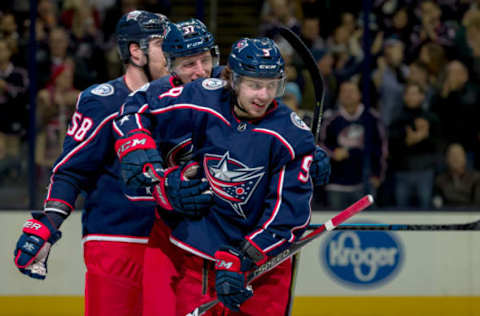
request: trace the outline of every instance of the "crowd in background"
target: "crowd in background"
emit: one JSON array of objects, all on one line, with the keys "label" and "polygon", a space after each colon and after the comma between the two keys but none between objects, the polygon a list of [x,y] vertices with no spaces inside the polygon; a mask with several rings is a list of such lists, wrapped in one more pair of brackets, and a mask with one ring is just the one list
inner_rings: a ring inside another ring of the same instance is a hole
[{"label": "crowd in background", "polygon": [[[311,124],[313,108],[313,86],[306,70],[292,48],[278,36],[278,26],[286,25],[300,36],[311,50],[325,81],[324,113],[319,142],[331,156],[332,172],[330,184],[316,191],[315,198],[316,207],[339,208],[367,192],[375,194],[378,208],[409,208],[472,207],[480,205],[480,152],[480,55],[480,0],[370,0],[369,28],[364,27],[364,1],[328,0],[264,0],[257,22],[259,34],[244,34],[248,36],[264,35],[277,40],[287,65],[287,85],[283,101],[300,114]],[[166,0],[39,0],[35,29],[37,46],[36,56],[37,74],[35,176],[39,185],[40,201],[44,194],[50,168],[61,151],[62,141],[79,92],[92,84],[103,82],[121,75],[122,67],[116,51],[113,35],[116,21],[126,12],[140,8],[169,15],[174,2]],[[0,129],[0,208],[26,208],[27,198],[25,191],[28,175],[26,164],[29,118],[29,78],[27,74],[29,51],[29,0],[2,1],[0,16],[0,105],[2,109]]]}]

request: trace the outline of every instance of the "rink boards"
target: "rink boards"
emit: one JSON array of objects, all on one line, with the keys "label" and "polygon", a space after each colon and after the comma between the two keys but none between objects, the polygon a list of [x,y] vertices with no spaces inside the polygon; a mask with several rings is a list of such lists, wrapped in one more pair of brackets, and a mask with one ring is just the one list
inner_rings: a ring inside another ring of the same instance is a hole
[{"label": "rink boards", "polygon": [[[293,315],[364,316],[412,316],[417,315],[480,316],[480,232],[373,232],[340,231],[326,233],[302,251],[297,277]],[[37,315],[64,316],[83,315],[83,274],[85,270],[81,250],[80,212],[75,212],[63,226],[64,236],[51,254],[49,262],[49,275],[45,281],[31,280],[17,272],[12,262],[14,246],[22,224],[29,215],[25,212],[0,212],[0,220],[2,224],[0,279],[0,316]],[[379,223],[459,223],[472,221],[480,218],[480,213],[392,212],[368,212],[357,216],[351,221]],[[330,212],[319,212],[313,214],[312,223],[322,223],[336,213]]]}]

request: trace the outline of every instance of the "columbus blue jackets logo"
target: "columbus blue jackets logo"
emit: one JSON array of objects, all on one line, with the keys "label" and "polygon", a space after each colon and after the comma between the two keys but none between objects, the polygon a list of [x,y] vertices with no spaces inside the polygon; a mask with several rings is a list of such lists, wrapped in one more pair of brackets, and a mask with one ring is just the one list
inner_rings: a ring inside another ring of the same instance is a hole
[{"label": "columbus blue jackets logo", "polygon": [[292,112],[290,116],[291,120],[295,126],[296,126],[302,129],[310,131],[310,129],[306,123],[294,112]]},{"label": "columbus blue jackets logo", "polygon": [[242,218],[247,218],[242,208],[249,200],[263,176],[265,172],[263,167],[250,168],[237,160],[231,158],[228,151],[222,156],[210,154],[206,154],[204,158],[204,168],[206,176],[214,193],[221,199],[230,204],[235,212]]},{"label": "columbus blue jackets logo", "polygon": [[208,90],[216,90],[221,88],[226,85],[226,81],[220,79],[214,78],[209,78],[202,81],[202,87]]},{"label": "columbus blue jackets logo", "polygon": [[93,89],[91,91],[92,94],[100,96],[108,96],[113,94],[114,93],[114,89],[112,85],[110,84],[103,84],[99,85]]}]

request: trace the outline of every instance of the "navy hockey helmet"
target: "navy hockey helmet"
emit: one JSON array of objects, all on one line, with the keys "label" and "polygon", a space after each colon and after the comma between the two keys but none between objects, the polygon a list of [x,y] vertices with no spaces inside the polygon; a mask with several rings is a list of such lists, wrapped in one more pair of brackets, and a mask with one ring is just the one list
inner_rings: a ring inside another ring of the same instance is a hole
[{"label": "navy hockey helmet", "polygon": [[148,44],[150,39],[155,38],[164,38],[166,31],[168,19],[163,15],[140,10],[135,10],[129,12],[122,16],[122,17],[117,24],[116,29],[116,37],[120,58],[125,62],[129,60],[131,56],[129,49],[129,45],[132,43],[137,43],[144,53],[148,55]]},{"label": "navy hockey helmet", "polygon": [[208,51],[210,51],[213,58],[213,66],[218,66],[219,60],[219,49],[215,42],[214,36],[210,33],[205,25],[198,19],[194,18],[178,23],[169,23],[169,27],[163,43],[162,48],[167,60],[167,66],[171,72],[174,59],[180,57],[184,57],[196,55]]},{"label": "navy hockey helmet", "polygon": [[243,38],[233,44],[231,52],[228,59],[228,65],[233,73],[233,82],[235,87],[239,77],[244,76],[259,78],[274,78],[281,79],[277,91],[277,97],[282,96],[285,88],[285,63],[278,47],[273,40],[266,38]]}]

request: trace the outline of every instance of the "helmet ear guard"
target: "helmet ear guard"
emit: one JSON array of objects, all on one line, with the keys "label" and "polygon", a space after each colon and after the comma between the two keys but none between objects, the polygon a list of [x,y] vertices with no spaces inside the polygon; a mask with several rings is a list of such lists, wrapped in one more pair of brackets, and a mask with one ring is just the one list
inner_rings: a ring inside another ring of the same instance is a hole
[{"label": "helmet ear guard", "polygon": [[233,89],[235,90],[243,76],[255,78],[278,79],[279,81],[276,94],[276,97],[280,97],[284,94],[286,77],[285,72],[285,63],[278,47],[270,38],[243,38],[233,44],[231,52],[228,59],[228,65],[232,72],[231,80]]}]

